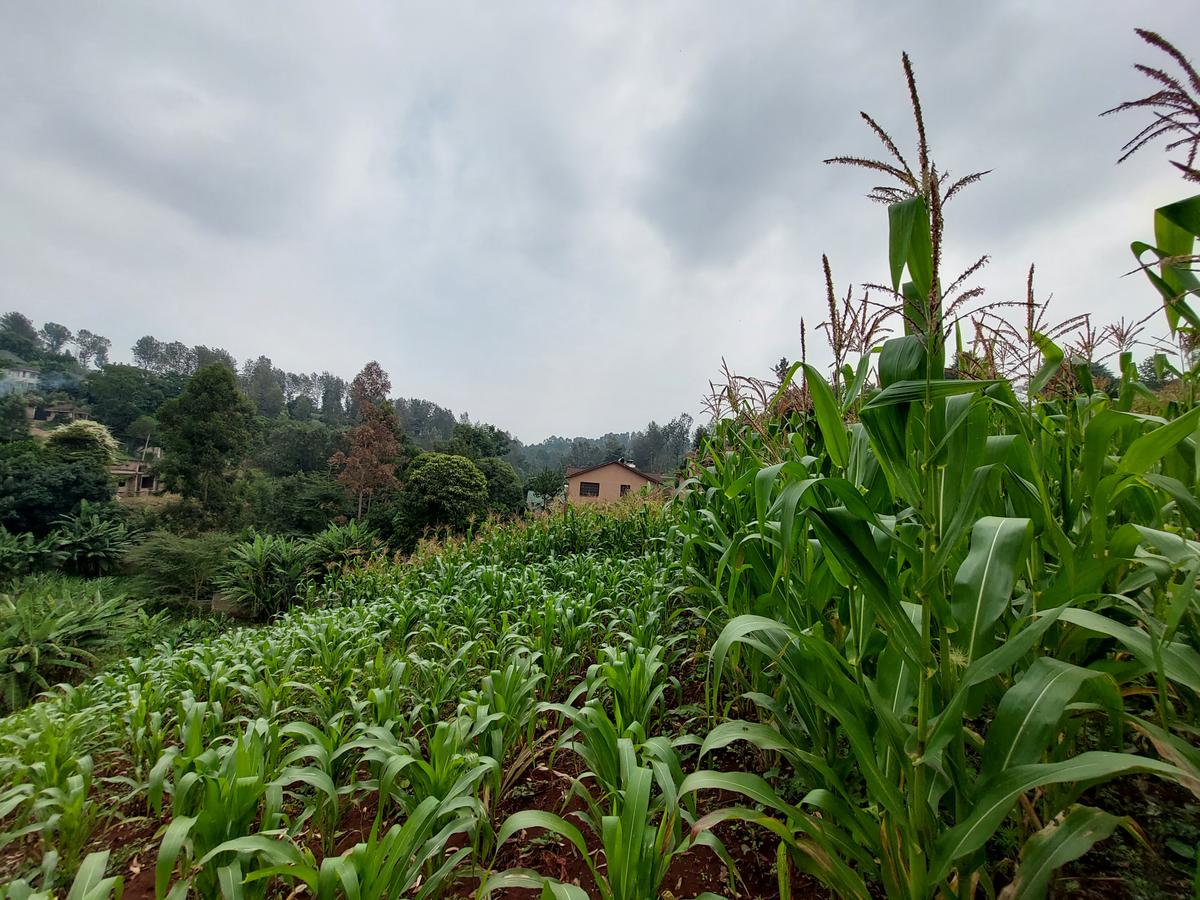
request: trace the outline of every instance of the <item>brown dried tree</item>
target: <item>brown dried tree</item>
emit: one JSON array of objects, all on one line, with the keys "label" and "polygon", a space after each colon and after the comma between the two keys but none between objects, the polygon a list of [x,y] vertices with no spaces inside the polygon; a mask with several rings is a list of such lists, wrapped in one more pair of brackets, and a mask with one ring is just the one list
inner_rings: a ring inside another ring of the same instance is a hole
[{"label": "brown dried tree", "polygon": [[350,453],[339,451],[330,458],[329,463],[339,470],[337,479],[350,496],[357,499],[357,518],[361,518],[375,494],[399,488],[399,483],[396,474],[396,462],[400,449],[396,434],[394,413],[387,406],[378,406],[368,401],[362,407],[363,422],[348,432]]}]

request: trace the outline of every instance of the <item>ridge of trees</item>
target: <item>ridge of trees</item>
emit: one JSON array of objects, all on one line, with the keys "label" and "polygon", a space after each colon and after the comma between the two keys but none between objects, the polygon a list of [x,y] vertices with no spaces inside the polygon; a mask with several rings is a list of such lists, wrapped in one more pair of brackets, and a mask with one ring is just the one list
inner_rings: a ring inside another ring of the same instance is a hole
[{"label": "ridge of trees", "polygon": [[[38,329],[28,317],[16,311],[0,316],[0,368],[16,361],[37,365],[41,370],[40,394],[47,399],[82,403],[121,438],[145,440],[161,405],[180,394],[195,372],[217,363],[236,373],[238,386],[260,418],[273,422],[318,423],[337,430],[360,425],[362,404],[390,402],[399,429],[417,450],[437,450],[470,458],[502,458],[525,479],[543,470],[590,466],[625,456],[647,471],[668,473],[674,470],[692,446],[693,421],[686,412],[662,424],[652,421],[643,429],[591,437],[552,437],[527,445],[495,425],[473,422],[467,413],[459,414],[433,401],[414,397],[391,397],[392,385],[378,363],[371,363],[350,382],[328,371],[292,372],[278,368],[266,354],[241,363],[226,349],[159,339],[149,334],[138,339],[131,349],[132,364],[109,362],[110,341],[83,329],[76,331],[50,321]],[[312,424],[301,428],[271,425],[266,429],[303,457],[305,448],[294,446],[305,436],[309,450],[330,440]],[[314,471],[313,460],[285,462],[286,453],[263,448],[264,469],[275,475]]]}]

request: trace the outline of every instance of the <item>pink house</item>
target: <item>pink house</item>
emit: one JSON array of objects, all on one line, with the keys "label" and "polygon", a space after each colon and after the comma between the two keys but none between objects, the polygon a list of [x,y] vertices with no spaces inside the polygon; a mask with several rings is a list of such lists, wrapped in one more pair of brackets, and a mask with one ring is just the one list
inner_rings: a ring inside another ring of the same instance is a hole
[{"label": "pink house", "polygon": [[566,469],[567,489],[567,500],[572,503],[589,502],[607,502],[616,500],[630,493],[635,493],[648,486],[656,486],[662,483],[661,476],[640,471],[632,464],[622,459],[584,468],[570,468]]}]

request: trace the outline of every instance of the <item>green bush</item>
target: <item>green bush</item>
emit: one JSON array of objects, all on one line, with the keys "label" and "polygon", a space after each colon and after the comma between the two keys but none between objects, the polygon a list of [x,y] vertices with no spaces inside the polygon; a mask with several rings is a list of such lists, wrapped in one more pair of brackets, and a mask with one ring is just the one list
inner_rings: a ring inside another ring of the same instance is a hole
[{"label": "green bush", "polygon": [[245,525],[278,534],[309,535],[324,528],[336,517],[349,511],[344,490],[328,472],[318,473],[313,472],[279,477],[268,477],[260,473],[250,473],[239,482],[238,491],[243,504]]},{"label": "green bush", "polygon": [[113,495],[112,481],[106,465],[94,459],[69,460],[32,441],[0,444],[0,524],[10,530],[45,535],[51,530],[56,520],[77,510],[82,500],[96,502],[110,500]]},{"label": "green bush", "polygon": [[369,557],[383,546],[378,534],[375,530],[360,522],[353,520],[344,525],[331,524],[323,531],[315,535],[307,542],[310,566],[315,570],[325,572],[337,569],[351,560]]},{"label": "green bush", "polygon": [[11,592],[0,594],[0,705],[6,710],[13,710],[26,704],[33,692],[48,689],[53,683],[84,672],[97,662],[97,653],[119,641],[136,608],[121,593],[109,593],[113,585],[107,581],[81,583],[77,580],[55,575],[26,578],[12,586]]},{"label": "green bush", "polygon": [[216,589],[216,578],[235,539],[232,535],[221,532],[212,532],[193,537],[182,536],[165,531],[149,532],[126,556],[129,567],[136,576],[140,593],[160,603],[179,603],[197,606],[205,604]]},{"label": "green bush", "polygon": [[406,481],[401,500],[396,531],[401,534],[417,535],[428,529],[446,529],[457,532],[465,530],[470,523],[486,513],[489,498],[487,480],[478,467],[470,460],[464,457],[438,453],[425,453],[412,462],[405,474]]},{"label": "green bush", "polygon": [[309,574],[310,550],[306,542],[284,537],[259,534],[249,541],[235,545],[230,552],[226,567],[217,575],[216,585],[225,598],[243,609],[256,620],[270,618],[291,606]]},{"label": "green bush", "polygon": [[494,457],[476,460],[475,464],[485,477],[487,484],[489,510],[502,515],[510,515],[519,511],[524,507],[525,495],[523,483],[515,470],[507,461]]},{"label": "green bush", "polygon": [[53,536],[41,540],[29,533],[12,533],[0,525],[0,581],[6,581],[12,578],[55,567],[63,560],[64,554]]},{"label": "green bush", "polygon": [[63,557],[62,565],[70,573],[85,576],[98,576],[114,572],[125,554],[135,544],[135,536],[123,521],[114,517],[103,509],[84,501],[78,514],[61,518],[50,539],[56,544]]}]

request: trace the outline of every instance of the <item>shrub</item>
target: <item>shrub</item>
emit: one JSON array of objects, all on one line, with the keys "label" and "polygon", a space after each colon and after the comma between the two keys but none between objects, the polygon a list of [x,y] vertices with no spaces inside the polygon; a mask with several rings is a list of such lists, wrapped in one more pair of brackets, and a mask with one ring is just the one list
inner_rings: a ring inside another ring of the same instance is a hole
[{"label": "shrub", "polygon": [[328,472],[322,473],[305,473],[280,477],[268,477],[254,472],[239,483],[239,491],[244,501],[246,525],[277,534],[309,535],[324,528],[336,517],[349,511],[344,490]]},{"label": "shrub", "polygon": [[54,567],[62,561],[64,555],[54,537],[39,539],[31,533],[12,533],[0,525],[0,582],[19,576]]},{"label": "shrub", "polygon": [[229,561],[216,578],[216,585],[229,601],[239,606],[256,619],[266,619],[288,608],[293,602],[308,574],[310,556],[307,544],[290,538],[259,534],[251,540],[235,545],[229,555]]},{"label": "shrub", "polygon": [[339,568],[351,560],[369,557],[383,546],[379,536],[375,530],[360,522],[353,520],[344,525],[331,524],[323,531],[313,536],[308,542],[309,562],[314,570],[329,571]]},{"label": "shrub", "polygon": [[0,524],[11,530],[44,535],[49,532],[56,520],[77,510],[82,501],[96,502],[110,500],[113,494],[112,483],[106,466],[94,459],[67,460],[33,441],[0,445]]},{"label": "shrub", "polygon": [[89,576],[108,574],[115,570],[127,551],[133,546],[135,537],[125,523],[84,501],[79,512],[75,515],[61,518],[51,538],[62,554],[64,568],[74,574]]},{"label": "shrub", "polygon": [[216,588],[217,575],[234,540],[234,536],[221,532],[213,532],[193,537],[186,537],[163,531],[155,531],[150,533],[128,553],[127,559],[138,580],[139,591],[146,596],[160,602],[176,602],[199,606],[210,598]]},{"label": "shrub", "polygon": [[109,584],[92,582],[84,585],[61,576],[41,576],[19,581],[9,593],[0,594],[0,704],[6,711],[24,706],[34,691],[47,689],[57,681],[87,669],[96,662],[99,651],[116,643],[136,609],[120,593],[106,594]]},{"label": "shrub", "polygon": [[494,457],[477,460],[475,464],[484,475],[487,483],[488,499],[488,510],[505,515],[519,511],[524,505],[525,494],[522,482],[516,471],[507,461]]},{"label": "shrub", "polygon": [[474,463],[464,457],[437,453],[425,453],[412,462],[407,472],[400,514],[409,527],[418,531],[427,528],[448,528],[455,531],[464,530],[471,521],[485,513],[488,501],[488,483],[484,475]]}]

